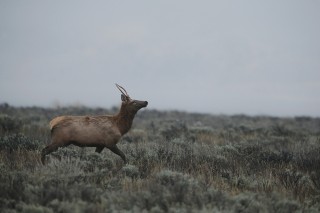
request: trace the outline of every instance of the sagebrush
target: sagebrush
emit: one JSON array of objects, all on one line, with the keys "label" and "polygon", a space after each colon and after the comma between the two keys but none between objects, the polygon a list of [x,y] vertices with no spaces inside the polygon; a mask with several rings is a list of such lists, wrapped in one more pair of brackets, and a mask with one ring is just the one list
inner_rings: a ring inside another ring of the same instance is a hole
[{"label": "sagebrush", "polygon": [[260,116],[253,117],[242,115],[231,116],[188,113],[169,111],[146,110],[138,113],[132,129],[122,140],[119,145],[128,158],[129,164],[124,165],[122,160],[105,149],[101,154],[95,153],[93,148],[82,148],[71,146],[60,149],[48,157],[48,164],[43,166],[40,161],[40,151],[50,140],[48,121],[55,116],[63,114],[86,115],[112,114],[115,110],[70,107],[55,109],[33,108],[17,108],[2,104],[0,111],[0,212],[161,212],[290,212],[299,211],[316,212],[320,210],[320,119],[307,117],[283,118]]}]

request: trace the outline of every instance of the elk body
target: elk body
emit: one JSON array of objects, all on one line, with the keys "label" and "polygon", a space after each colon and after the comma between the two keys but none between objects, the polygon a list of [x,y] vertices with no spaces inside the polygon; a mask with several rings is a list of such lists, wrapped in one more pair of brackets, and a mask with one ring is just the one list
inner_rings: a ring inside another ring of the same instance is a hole
[{"label": "elk body", "polygon": [[114,115],[96,116],[59,116],[50,121],[51,137],[51,143],[44,148],[41,153],[41,160],[44,165],[45,161],[45,156],[55,151],[60,147],[64,147],[71,144],[82,147],[96,147],[96,152],[100,153],[104,148],[108,148],[114,153],[120,156],[125,163],[127,163],[125,155],[117,146],[117,144],[122,136],[130,130],[134,117],[138,110],[148,105],[148,101],[140,101],[131,99],[125,89],[117,84],[116,85],[122,94],[121,96],[122,102],[121,107],[118,113]]}]

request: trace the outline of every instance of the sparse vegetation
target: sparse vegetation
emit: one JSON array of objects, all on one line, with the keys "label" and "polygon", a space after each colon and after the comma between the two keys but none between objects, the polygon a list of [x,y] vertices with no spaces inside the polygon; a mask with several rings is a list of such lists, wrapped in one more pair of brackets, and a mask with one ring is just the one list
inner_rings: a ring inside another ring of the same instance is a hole
[{"label": "sparse vegetation", "polygon": [[40,151],[49,141],[48,121],[58,115],[70,114],[74,115],[101,114],[111,114],[116,110],[92,109],[81,107],[51,109],[33,108],[16,108],[3,103],[0,108],[0,212],[111,212],[115,211],[128,212],[283,212],[320,212],[320,118],[301,117],[291,118],[281,118],[262,116],[251,117],[243,115],[230,116],[197,114],[178,112],[166,112],[147,110],[137,113],[132,130],[118,144],[128,158],[129,164],[124,166],[122,160],[108,150],[104,150],[101,154],[94,153],[94,148],[81,148],[74,146],[62,148],[48,157],[48,165],[42,166],[40,159]]}]

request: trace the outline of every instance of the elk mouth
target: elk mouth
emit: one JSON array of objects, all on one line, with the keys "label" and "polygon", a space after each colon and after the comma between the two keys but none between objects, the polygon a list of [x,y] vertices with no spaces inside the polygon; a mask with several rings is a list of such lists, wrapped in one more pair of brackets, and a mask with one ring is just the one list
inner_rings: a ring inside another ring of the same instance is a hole
[{"label": "elk mouth", "polygon": [[135,100],[135,101],[139,106],[139,108],[142,108],[147,107],[148,103],[147,101],[141,101]]},{"label": "elk mouth", "polygon": [[144,101],[142,105],[142,107],[147,107],[148,103],[147,101]]}]

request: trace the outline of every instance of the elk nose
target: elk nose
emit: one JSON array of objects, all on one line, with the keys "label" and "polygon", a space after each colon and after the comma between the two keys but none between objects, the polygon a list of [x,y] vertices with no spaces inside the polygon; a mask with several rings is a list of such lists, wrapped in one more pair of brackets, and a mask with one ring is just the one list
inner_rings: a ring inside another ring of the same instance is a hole
[{"label": "elk nose", "polygon": [[146,107],[148,104],[148,102],[146,100],[145,103]]}]

